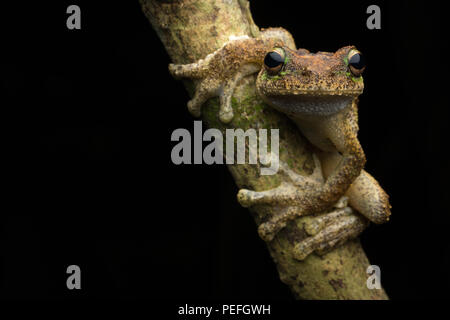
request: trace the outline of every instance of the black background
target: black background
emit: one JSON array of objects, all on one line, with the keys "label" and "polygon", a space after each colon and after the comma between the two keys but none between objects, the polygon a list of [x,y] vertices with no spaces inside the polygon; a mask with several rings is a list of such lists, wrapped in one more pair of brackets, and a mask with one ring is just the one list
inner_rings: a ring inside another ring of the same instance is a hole
[{"label": "black background", "polygon": [[[0,14],[0,53],[3,204],[0,217],[0,293],[3,298],[122,298],[195,299],[249,299],[292,300],[289,289],[280,282],[274,265],[249,213],[234,200],[237,189],[225,166],[190,165],[178,166],[171,164],[171,132],[177,128],[193,129],[193,120],[185,106],[188,96],[181,82],[174,81],[167,72],[168,57],[136,1],[64,1],[29,4],[22,1],[13,6],[2,3]],[[449,244],[448,237],[448,161],[446,156],[448,127],[447,68],[443,47],[449,36],[443,32],[442,8],[439,2],[382,1],[334,2],[252,1],[253,20],[261,27],[283,26],[293,34],[298,46],[314,51],[334,51],[345,45],[354,44],[365,54],[369,64],[365,72],[365,91],[360,100],[360,139],[368,159],[366,169],[375,176],[391,197],[393,216],[388,224],[370,227],[362,234],[361,241],[372,264],[380,265],[383,285],[392,299],[432,299],[448,297]],[[66,289],[66,267],[72,264],[80,265],[82,272],[82,291]],[[78,3],[82,12],[82,30],[66,29],[66,7]],[[382,14],[382,30],[368,30],[366,9],[369,4],[379,4]]]}]

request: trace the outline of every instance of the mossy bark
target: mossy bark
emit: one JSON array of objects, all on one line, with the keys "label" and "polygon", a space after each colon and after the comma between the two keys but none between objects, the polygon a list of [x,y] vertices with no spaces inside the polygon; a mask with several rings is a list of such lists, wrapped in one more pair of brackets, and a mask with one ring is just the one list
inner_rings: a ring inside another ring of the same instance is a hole
[{"label": "mossy bark", "polygon": [[[174,63],[191,63],[220,48],[232,36],[246,35],[253,36],[259,32],[252,19],[246,0],[140,0],[144,12],[154,28]],[[358,240],[350,241],[322,256],[312,254],[303,261],[298,261],[293,258],[292,253],[295,244],[306,237],[300,219],[293,221],[270,242],[267,246],[280,274],[280,279],[290,287],[296,298],[303,299],[388,299],[384,290],[369,290],[366,285],[368,276],[366,272],[369,262]],[[284,116],[274,111],[262,102],[255,92],[255,76],[248,76],[238,87],[233,98],[234,120],[226,125],[218,120],[218,98],[212,99],[203,108],[202,120],[210,127],[224,131],[228,128],[240,128],[244,130],[251,128],[280,129],[280,161],[285,161],[295,171],[301,174],[310,174],[314,167],[310,145],[299,133],[296,127]],[[227,165],[239,188],[246,188],[259,191],[277,187],[284,177],[278,175],[261,176],[259,165]],[[271,207],[262,206],[251,209],[257,223],[264,217],[273,214]],[[186,81],[187,88],[192,93],[193,83]]]}]

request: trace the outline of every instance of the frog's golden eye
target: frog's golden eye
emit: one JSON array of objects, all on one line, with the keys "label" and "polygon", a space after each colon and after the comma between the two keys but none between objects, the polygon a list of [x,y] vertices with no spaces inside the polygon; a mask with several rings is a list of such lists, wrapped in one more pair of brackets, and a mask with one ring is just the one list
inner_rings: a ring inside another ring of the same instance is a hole
[{"label": "frog's golden eye", "polygon": [[365,60],[363,55],[358,51],[354,49],[349,52],[348,57],[348,65],[351,72],[354,76],[358,77],[361,75],[365,68]]},{"label": "frog's golden eye", "polygon": [[265,57],[264,62],[264,66],[267,71],[270,75],[274,75],[278,73],[282,68],[284,64],[285,58],[285,53],[283,49],[281,48],[274,48],[273,50],[268,53]]}]

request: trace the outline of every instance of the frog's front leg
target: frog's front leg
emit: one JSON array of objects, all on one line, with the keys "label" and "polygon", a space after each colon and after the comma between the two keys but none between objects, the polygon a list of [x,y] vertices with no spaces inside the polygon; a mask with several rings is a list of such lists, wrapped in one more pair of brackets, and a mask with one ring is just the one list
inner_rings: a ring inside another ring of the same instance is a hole
[{"label": "frog's front leg", "polygon": [[[348,201],[351,207],[356,210],[372,222],[379,224],[387,222],[391,214],[390,210],[389,197],[375,179],[363,169],[360,174],[351,185],[345,194],[349,199]],[[342,159],[342,156],[336,152],[324,152],[318,154],[322,165],[324,176],[327,177],[332,173]]]},{"label": "frog's front leg", "polygon": [[276,46],[286,45],[295,49],[295,44],[290,33],[281,28],[270,28],[261,32],[261,36],[257,38],[251,38],[247,36],[234,37],[222,47],[200,60],[194,63],[184,65],[174,64],[169,64],[169,70],[175,78],[189,78],[196,81],[196,89],[193,97],[188,103],[188,110],[196,117],[200,116],[202,105],[209,99],[216,96],[220,97],[219,119],[226,124],[231,121],[233,117],[233,113],[231,105],[231,99],[235,88],[243,77],[259,72],[263,64],[264,57],[268,50]]},{"label": "frog's front leg", "polygon": [[242,66],[232,74],[227,77],[222,77],[222,72],[218,71],[211,74],[210,62],[214,57],[214,53],[204,59],[192,64],[182,65],[169,64],[169,71],[177,78],[189,78],[199,80],[193,98],[187,103],[188,109],[193,116],[198,117],[201,115],[201,107],[208,99],[219,96],[220,100],[219,118],[222,122],[227,123],[231,121],[233,117],[233,111],[231,105],[231,99],[235,89],[240,80],[246,76],[259,72],[260,66],[254,63],[250,63]]}]

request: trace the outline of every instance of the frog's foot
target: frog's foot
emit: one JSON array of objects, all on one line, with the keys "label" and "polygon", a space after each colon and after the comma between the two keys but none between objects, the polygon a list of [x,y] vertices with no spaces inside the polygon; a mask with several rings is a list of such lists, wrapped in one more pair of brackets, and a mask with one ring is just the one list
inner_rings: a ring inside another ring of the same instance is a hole
[{"label": "frog's foot", "polygon": [[316,193],[320,191],[323,184],[323,179],[320,162],[314,154],[315,169],[312,174],[308,176],[303,176],[298,174],[289,168],[287,164],[280,162],[279,167],[279,174],[285,176],[287,181],[282,183],[277,187],[273,189],[262,191],[255,191],[244,189],[239,191],[237,196],[238,200],[243,207],[249,207],[257,205],[266,205],[273,206],[277,214],[273,216],[267,221],[261,224],[258,229],[259,234],[262,239],[266,241],[271,241],[280,230],[285,227],[287,222],[296,217],[304,215],[311,214],[315,204],[314,201]]},{"label": "frog's foot", "polygon": [[344,208],[348,206],[348,202],[349,200],[348,196],[344,196],[342,197],[334,204],[334,208],[340,209]]},{"label": "frog's foot", "polygon": [[183,65],[177,64],[169,64],[169,71],[176,79],[185,78],[196,80],[196,89],[193,98],[188,102],[187,106],[189,111],[193,116],[198,117],[201,115],[201,106],[209,99],[215,96],[217,96],[220,88],[219,82],[212,79],[207,80],[203,79],[207,74],[207,61],[210,59],[208,55],[204,60],[200,60],[195,63]]},{"label": "frog's foot", "polygon": [[368,220],[361,216],[354,213],[350,207],[345,207],[331,212],[314,217],[306,217],[302,218],[303,227],[306,233],[311,236],[296,244],[294,248],[294,257],[298,260],[303,260],[309,255],[314,252],[320,255],[323,255],[339,245],[350,239],[356,238],[368,225]]},{"label": "frog's foot", "polygon": [[219,115],[219,119],[224,123],[229,123],[233,117],[233,113],[231,99],[238,83],[246,76],[258,72],[260,68],[257,64],[247,64],[242,66],[232,75],[228,76],[220,72],[210,71],[209,61],[214,58],[215,53],[195,63],[183,65],[169,64],[169,70],[175,78],[188,78],[197,80],[197,86],[193,97],[188,103],[188,109],[193,116],[198,117],[201,115],[201,106],[209,99],[218,96],[220,100]]}]

